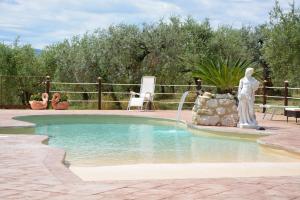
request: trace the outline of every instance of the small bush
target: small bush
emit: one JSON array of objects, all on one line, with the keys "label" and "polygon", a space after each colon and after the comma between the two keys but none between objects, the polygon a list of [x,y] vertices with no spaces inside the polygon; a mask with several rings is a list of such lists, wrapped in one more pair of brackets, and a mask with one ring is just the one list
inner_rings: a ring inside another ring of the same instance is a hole
[{"label": "small bush", "polygon": [[33,101],[42,101],[42,97],[41,93],[36,93],[38,94],[33,94],[30,96],[30,100]]},{"label": "small bush", "polygon": [[61,94],[60,102],[67,101],[68,101],[68,97],[67,94],[63,93],[64,94]]}]

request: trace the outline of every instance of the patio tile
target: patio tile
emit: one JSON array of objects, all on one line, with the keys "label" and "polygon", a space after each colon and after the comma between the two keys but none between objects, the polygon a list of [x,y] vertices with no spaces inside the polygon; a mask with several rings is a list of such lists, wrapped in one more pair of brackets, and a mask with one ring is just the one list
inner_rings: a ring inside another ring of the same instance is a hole
[{"label": "patio tile", "polygon": [[15,195],[20,193],[22,191],[17,190],[5,189],[0,189],[0,199],[4,199],[12,195]]},{"label": "patio tile", "polygon": [[[8,137],[0,138],[0,199],[27,200],[39,199],[43,200],[47,199],[54,200],[72,200],[76,199],[85,200],[112,199],[145,199],[149,200],[154,199],[172,199],[176,200],[197,199],[221,199],[244,200],[253,199],[257,200],[290,199],[300,200],[300,177],[295,176],[291,177],[267,177],[245,178],[193,179],[171,180],[111,181],[104,181],[84,182],[72,173],[61,162],[64,155],[64,151],[41,144],[41,141],[45,140],[47,136],[27,135],[9,135]],[[300,126],[293,123],[286,124],[284,121],[277,120],[275,121],[263,120],[258,121],[264,126],[268,127],[275,135],[263,138],[263,142],[284,146],[288,149],[297,151],[300,150]],[[0,110],[0,127],[4,120],[10,126],[22,124],[10,118],[16,115],[25,115],[29,111],[14,111],[10,110],[6,111]],[[125,112],[122,114],[136,115],[140,116],[147,115],[155,117],[161,117],[174,118],[177,112]],[[66,111],[75,114],[81,114],[85,112],[89,112],[93,114],[115,114],[121,111]],[[65,112],[42,111],[44,112],[32,112],[37,115],[44,114],[48,114],[67,113]],[[187,122],[191,120],[188,112],[183,112],[182,116]]]}]

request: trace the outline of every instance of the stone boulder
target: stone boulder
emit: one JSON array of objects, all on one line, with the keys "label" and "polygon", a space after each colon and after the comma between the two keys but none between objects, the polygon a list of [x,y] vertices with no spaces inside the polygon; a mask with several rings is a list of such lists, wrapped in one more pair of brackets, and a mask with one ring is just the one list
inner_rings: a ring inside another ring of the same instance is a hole
[{"label": "stone boulder", "polygon": [[236,127],[238,120],[238,113],[237,109],[236,102],[233,95],[229,94],[218,94],[214,95],[210,93],[205,92],[202,96],[199,95],[196,100],[192,112],[193,117],[192,118],[193,123],[197,125],[218,126],[223,126]]}]

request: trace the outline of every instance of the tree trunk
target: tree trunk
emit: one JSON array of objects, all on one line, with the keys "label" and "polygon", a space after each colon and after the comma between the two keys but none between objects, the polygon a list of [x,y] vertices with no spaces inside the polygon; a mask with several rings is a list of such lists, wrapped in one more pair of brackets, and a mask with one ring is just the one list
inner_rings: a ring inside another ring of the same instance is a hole
[{"label": "tree trunk", "polygon": [[90,98],[88,93],[84,92],[83,94],[82,92],[82,99],[85,100],[89,100]]},{"label": "tree trunk", "polygon": [[174,93],[175,93],[175,86],[171,86],[171,92]]},{"label": "tree trunk", "polygon": [[161,86],[161,93],[165,93],[165,87],[163,86]]}]

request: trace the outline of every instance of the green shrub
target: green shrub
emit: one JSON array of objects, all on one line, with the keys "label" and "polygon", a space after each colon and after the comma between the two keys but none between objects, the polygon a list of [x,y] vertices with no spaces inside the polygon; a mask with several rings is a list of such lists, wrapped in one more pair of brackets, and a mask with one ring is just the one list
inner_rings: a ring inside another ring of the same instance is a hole
[{"label": "green shrub", "polygon": [[38,94],[33,94],[30,96],[30,100],[33,101],[42,101],[42,97],[41,93],[36,93]]},{"label": "green shrub", "polygon": [[68,95],[64,93],[61,94],[60,102],[67,101],[68,101]]},{"label": "green shrub", "polygon": [[223,94],[227,93],[231,93],[235,90],[235,86],[239,85],[239,81],[244,75],[245,69],[252,66],[254,62],[249,62],[245,60],[237,59],[239,60],[234,61],[230,59],[218,59],[214,60],[208,59],[203,62],[195,65],[197,69],[193,72],[193,76],[201,79],[205,85],[213,85],[217,87],[217,93]]}]

